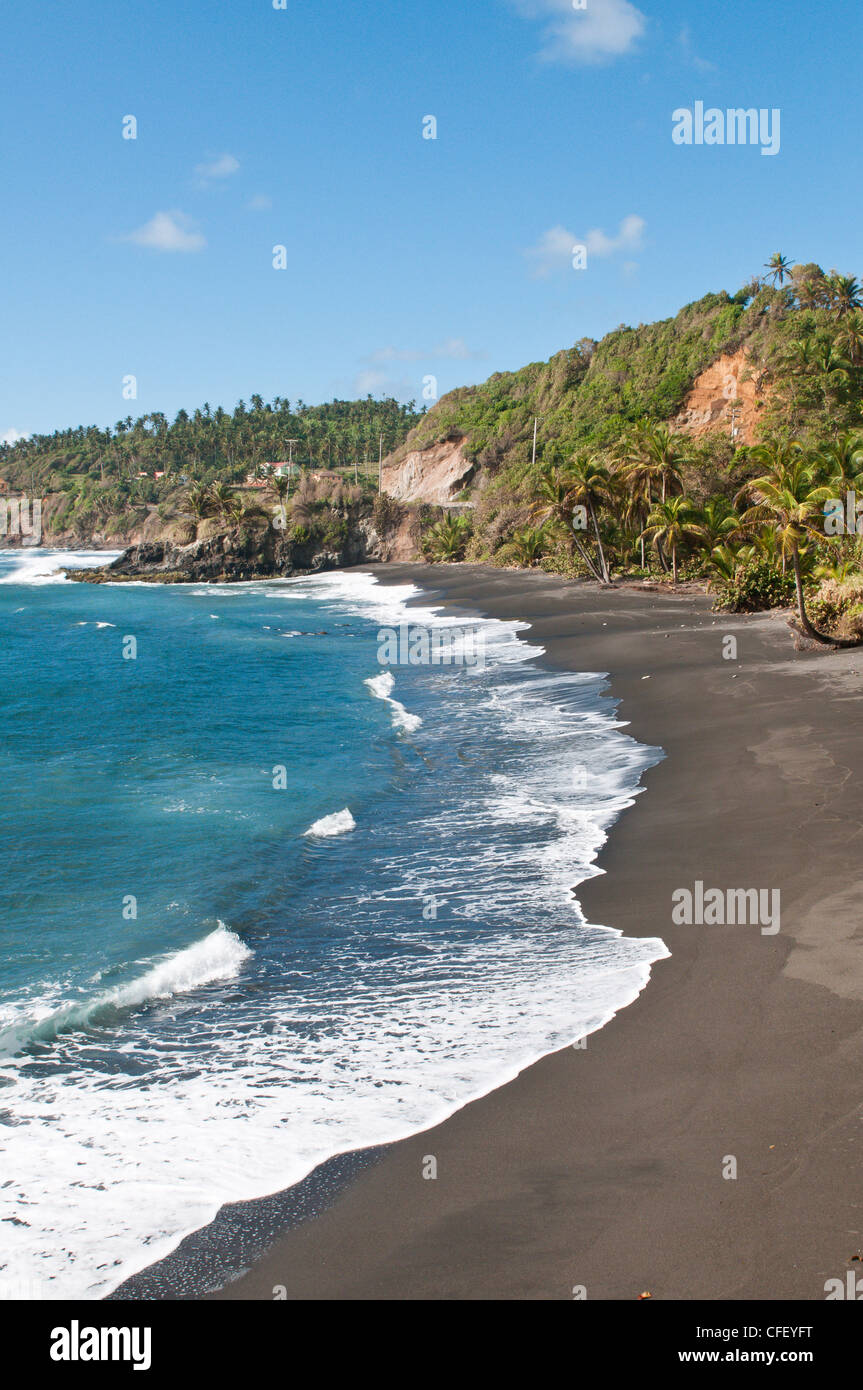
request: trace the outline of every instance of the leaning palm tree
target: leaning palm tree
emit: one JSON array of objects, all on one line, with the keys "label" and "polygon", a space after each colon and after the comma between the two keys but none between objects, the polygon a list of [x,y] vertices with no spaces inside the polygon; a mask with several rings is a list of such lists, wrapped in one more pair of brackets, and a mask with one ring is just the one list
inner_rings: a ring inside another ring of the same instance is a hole
[{"label": "leaning palm tree", "polygon": [[671,553],[673,582],[678,583],[678,554],[681,546],[691,539],[697,539],[699,533],[697,515],[689,500],[680,495],[654,505],[649,515],[644,532],[645,537],[651,539],[657,548],[663,547]]},{"label": "leaning palm tree", "polygon": [[859,645],[858,641],[834,638],[816,630],[810,621],[806,608],[802,574],[801,552],[810,538],[824,539],[824,504],[831,497],[831,487],[816,484],[817,469],[798,440],[785,445],[775,441],[752,450],[752,457],[766,468],[766,472],[745,486],[753,503],[741,518],[743,525],[761,526],[765,522],[773,523],[782,551],[790,559],[795,579],[798,614],[801,627],[808,637],[822,644],[844,647]]},{"label": "leaning palm tree", "polygon": [[773,285],[781,287],[786,279],[791,279],[791,261],[779,252],[772,254],[770,261],[764,266],[768,273],[764,280],[772,279]]},{"label": "leaning palm tree", "polygon": [[598,510],[612,499],[613,488],[610,470],[596,458],[581,454],[575,456],[567,474],[573,507],[583,507],[594,530],[601,575],[604,583],[610,584],[610,574],[598,522]]},{"label": "leaning palm tree", "polygon": [[574,505],[571,480],[557,468],[547,468],[539,479],[536,498],[530,514],[531,520],[538,520],[564,538],[570,558],[577,551],[584,564],[597,581],[602,582],[602,575],[590,554],[573,528]]},{"label": "leaning palm tree", "polygon": [[573,505],[570,495],[570,484],[558,468],[546,468],[540,476],[536,490],[536,498],[531,510],[531,517],[549,523],[569,536],[572,521]]}]

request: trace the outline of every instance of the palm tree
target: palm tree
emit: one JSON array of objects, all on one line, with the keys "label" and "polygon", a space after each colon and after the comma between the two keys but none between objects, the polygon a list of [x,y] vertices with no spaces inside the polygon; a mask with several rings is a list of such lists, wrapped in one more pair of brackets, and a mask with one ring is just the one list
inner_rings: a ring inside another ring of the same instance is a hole
[{"label": "palm tree", "polygon": [[830,402],[829,398],[831,386],[845,382],[849,379],[850,363],[839,354],[830,338],[823,337],[819,340],[814,360],[822,379],[822,392],[825,408],[829,408]]},{"label": "palm tree", "polygon": [[653,500],[654,492],[658,487],[663,503],[670,493],[679,492],[683,488],[682,470],[692,459],[692,444],[686,436],[672,431],[667,425],[643,421],[637,425],[625,444],[622,455],[626,480],[635,487],[646,486],[649,500]]},{"label": "palm tree", "polygon": [[603,583],[610,584],[610,575],[598,522],[597,513],[600,506],[610,501],[612,494],[611,473],[597,458],[584,455],[576,455],[567,474],[570,490],[569,495],[573,507],[584,507],[594,530]]},{"label": "palm tree", "polygon": [[680,495],[654,505],[649,515],[644,532],[645,536],[652,539],[657,548],[663,546],[671,553],[673,581],[676,585],[678,577],[678,552],[682,544],[692,538],[697,538],[699,531],[696,514],[689,500]]},{"label": "palm tree", "polygon": [[229,485],[223,482],[215,482],[210,490],[213,508],[223,520],[229,519],[232,507],[238,499]]},{"label": "palm tree", "polygon": [[425,538],[426,548],[432,560],[451,562],[461,560],[470,530],[470,520],[464,516],[447,516],[430,527]]},{"label": "palm tree", "polygon": [[709,500],[697,513],[697,531],[706,549],[712,552],[718,547],[724,544],[739,531],[740,519],[730,502],[724,496]]},{"label": "palm tree", "polygon": [[544,528],[539,528],[523,528],[514,532],[509,541],[500,548],[496,555],[502,559],[511,559],[523,567],[534,567],[545,553],[546,543],[546,536]]},{"label": "palm tree", "polygon": [[[733,579],[742,556],[730,546],[726,544],[722,544],[715,547],[710,553],[710,563],[720,581],[728,582]],[[712,587],[712,578],[708,582],[708,586]]]},{"label": "palm tree", "polygon": [[180,508],[181,512],[197,521],[204,519],[212,514],[213,504],[210,489],[202,483],[196,483],[189,490]]},{"label": "palm tree", "polygon": [[570,558],[576,549],[583,562],[596,580],[602,583],[602,577],[592,558],[572,528],[574,505],[572,498],[570,480],[557,468],[546,468],[541,474],[537,487],[537,498],[531,510],[531,519],[537,519],[550,524],[556,532],[564,538]]},{"label": "palm tree", "polygon": [[863,363],[863,312],[855,308],[843,317],[835,340],[837,348],[853,367],[860,367]]},{"label": "palm tree", "polygon": [[783,553],[790,557],[794,574],[799,620],[804,633],[812,639],[826,645],[857,646],[859,641],[834,638],[815,630],[806,611],[800,552],[810,537],[823,539],[823,505],[831,496],[831,487],[815,485],[816,468],[799,441],[783,444],[775,441],[752,450],[752,457],[767,469],[764,475],[747,484],[745,489],[754,501],[741,519],[744,525],[757,525],[767,521],[772,523]]},{"label": "palm tree", "polygon": [[827,480],[838,492],[856,490],[861,486],[861,473],[863,473],[863,436],[859,431],[848,430],[821,451],[820,458],[828,475]]},{"label": "palm tree", "polygon": [[833,272],[828,280],[829,306],[841,317],[863,308],[863,289],[856,278],[845,276],[841,276]]},{"label": "palm tree", "polygon": [[570,487],[568,481],[558,468],[546,468],[540,476],[536,490],[536,500],[531,510],[531,516],[550,522],[570,536],[573,506],[570,496]]},{"label": "palm tree", "polygon": [[773,285],[781,287],[786,279],[791,279],[791,261],[779,252],[772,254],[770,261],[764,266],[768,273],[764,280],[772,279]]}]

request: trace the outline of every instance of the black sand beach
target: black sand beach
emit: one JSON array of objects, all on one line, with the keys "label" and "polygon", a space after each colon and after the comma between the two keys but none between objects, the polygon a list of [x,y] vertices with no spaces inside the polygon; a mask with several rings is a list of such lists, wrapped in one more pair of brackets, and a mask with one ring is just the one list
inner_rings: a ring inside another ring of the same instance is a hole
[{"label": "black sand beach", "polygon": [[[863,830],[862,653],[797,652],[782,618],[714,615],[709,599],[571,584],[546,575],[457,566],[389,566],[376,570],[382,582],[415,582],[438,601],[468,612],[528,621],[551,666],[605,672],[631,734],[668,754],[646,777],[647,790],[614,828],[599,861],[605,873],[578,890],[589,921],[665,939],[672,957],[657,964],[641,997],[586,1043],[551,1055],[430,1131],[392,1146],[343,1188],[326,1209],[284,1233],[250,1271],[215,1297],[270,1300],[281,1286],[289,1299],[571,1299],[580,1287],[590,1299],[782,1299],[824,1300],[826,1280],[843,1277],[863,1250],[863,1105],[863,890],[856,875]],[[672,894],[701,880],[707,887],[781,890],[781,931],[767,936],[756,926],[672,926]],[[723,659],[724,635],[737,637],[738,661]],[[422,1178],[426,1155],[437,1157],[438,1179]]]}]

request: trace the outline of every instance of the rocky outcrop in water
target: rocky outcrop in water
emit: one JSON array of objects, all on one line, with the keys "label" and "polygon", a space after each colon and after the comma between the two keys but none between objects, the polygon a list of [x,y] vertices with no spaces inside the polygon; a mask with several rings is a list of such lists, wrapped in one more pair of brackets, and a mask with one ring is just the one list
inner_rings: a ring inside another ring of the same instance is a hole
[{"label": "rocky outcrop in water", "polygon": [[370,517],[345,526],[343,536],[322,538],[304,534],[301,527],[289,532],[272,525],[236,527],[182,545],[165,539],[132,546],[104,568],[66,571],[69,578],[88,583],[112,583],[132,580],[168,583],[203,582],[234,582],[270,577],[284,577],[317,573],[368,562],[391,558],[392,542],[378,534]]}]

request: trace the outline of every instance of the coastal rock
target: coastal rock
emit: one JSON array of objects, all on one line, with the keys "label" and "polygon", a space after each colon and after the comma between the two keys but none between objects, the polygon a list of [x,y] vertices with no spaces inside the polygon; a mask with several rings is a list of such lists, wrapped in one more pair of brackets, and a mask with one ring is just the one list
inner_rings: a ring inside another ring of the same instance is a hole
[{"label": "coastal rock", "polygon": [[390,545],[378,533],[371,519],[363,518],[347,526],[339,548],[335,548],[331,540],[298,540],[269,523],[237,527],[182,544],[169,540],[146,541],[130,547],[108,566],[99,569],[67,570],[68,577],[81,582],[95,583],[120,582],[132,579],[166,583],[201,582],[238,582],[260,578],[318,573],[389,558]]}]

